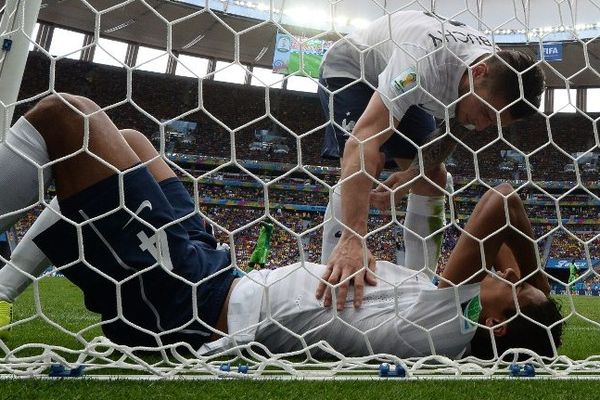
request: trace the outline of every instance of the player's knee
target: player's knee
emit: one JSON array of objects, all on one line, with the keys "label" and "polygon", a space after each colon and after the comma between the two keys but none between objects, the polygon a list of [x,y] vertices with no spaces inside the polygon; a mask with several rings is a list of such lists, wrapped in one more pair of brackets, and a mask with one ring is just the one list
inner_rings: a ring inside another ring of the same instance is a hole
[{"label": "player's knee", "polygon": [[54,118],[58,118],[59,121],[66,117],[71,113],[75,115],[88,115],[99,110],[100,108],[96,103],[89,99],[81,96],[74,95],[67,93],[58,93],[49,95],[40,100],[28,114],[34,114],[39,117],[44,117],[47,119]]},{"label": "player's knee", "polygon": [[24,115],[42,134],[54,131],[58,131],[57,127],[69,120],[81,118],[81,115],[88,115],[98,111],[101,108],[91,100],[84,97],[73,95],[66,93],[58,93],[49,95],[40,100],[32,109]]},{"label": "player's knee", "polygon": [[521,201],[518,195],[514,190],[511,184],[507,183],[502,183],[487,191],[482,200],[487,201],[492,201],[504,204],[505,198],[508,208],[513,209]]},{"label": "player's knee", "polygon": [[26,118],[35,125],[39,125],[43,123],[48,123],[65,111],[67,107],[57,94],[53,94],[43,98],[30,110],[25,115]]},{"label": "player's knee", "polygon": [[142,133],[136,130],[132,129],[121,129],[120,132],[128,144],[134,151],[138,156],[142,162],[150,160],[155,158],[159,155],[155,148],[146,136]]},{"label": "player's knee", "polygon": [[511,184],[505,182],[500,184],[495,187],[494,186],[494,191],[503,196],[504,197],[508,197],[512,194],[514,194],[514,189]]},{"label": "player's knee", "polygon": [[134,129],[121,129],[120,132],[129,145],[133,148],[135,146],[145,146],[149,145],[153,147],[152,145],[143,133]]},{"label": "player's knee", "polygon": [[521,210],[522,206],[522,201],[519,195],[510,184],[504,183],[502,187],[502,194],[506,199],[509,211],[510,209],[511,218],[512,220],[516,219],[516,214]]}]

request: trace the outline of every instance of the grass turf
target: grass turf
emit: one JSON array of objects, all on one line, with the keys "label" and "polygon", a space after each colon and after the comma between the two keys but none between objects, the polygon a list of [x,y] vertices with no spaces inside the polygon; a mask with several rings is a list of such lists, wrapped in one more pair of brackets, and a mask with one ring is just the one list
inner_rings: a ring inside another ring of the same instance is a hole
[{"label": "grass turf", "polygon": [[[303,67],[302,72],[308,76],[312,76],[314,78],[318,78],[320,65],[322,60],[322,56],[315,55],[311,54],[304,54],[303,61]],[[290,55],[288,63],[288,73],[292,73],[296,71],[300,70],[300,53],[294,53]]]},{"label": "grass turf", "polygon": [[64,381],[27,380],[0,382],[0,400],[27,399],[93,399],[101,400],[132,399],[225,399],[230,400],[258,398],[262,400],[279,399],[302,399],[363,400],[367,398],[400,398],[404,400],[440,398],[446,400],[467,400],[496,399],[503,400],[540,399],[547,400],[596,398],[594,394],[600,391],[600,382],[584,381],[463,381],[375,381],[371,382],[359,381],[306,382],[274,381],[221,381],[199,382],[180,381],[160,382],[92,381],[88,380]]},{"label": "grass turf", "polygon": [[[260,382],[220,380],[206,382],[160,381],[145,382],[125,381],[53,380],[31,379],[27,380],[0,380],[0,400],[28,398],[89,398],[91,391],[97,399],[141,398],[145,397],[170,399],[194,397],[227,398],[237,397],[285,398],[342,398],[347,399],[396,395],[402,395],[403,399],[428,398],[442,394],[445,399],[510,399],[523,397],[553,399],[588,397],[600,389],[600,382],[580,381],[535,381],[519,379],[512,380],[440,381],[338,381],[324,382],[280,381]],[[98,316],[85,310],[80,290],[64,278],[47,277],[39,281],[38,289],[29,288],[15,303],[15,320],[23,322],[14,328],[6,344],[11,349],[29,343],[46,343],[75,349],[83,347],[78,340],[55,324],[73,333],[81,332],[87,340],[102,334],[98,327],[85,329],[99,321]],[[600,298],[580,296],[559,296],[564,315],[569,316],[563,338],[561,353],[573,359],[583,359],[600,353],[600,331],[593,321],[600,321]],[[23,350],[18,355],[35,354],[40,350]]]}]

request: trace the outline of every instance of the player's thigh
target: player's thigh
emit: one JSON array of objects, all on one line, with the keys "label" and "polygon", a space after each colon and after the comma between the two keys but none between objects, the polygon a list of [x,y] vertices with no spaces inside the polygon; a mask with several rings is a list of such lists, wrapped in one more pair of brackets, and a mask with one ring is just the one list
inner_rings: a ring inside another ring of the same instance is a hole
[{"label": "player's thigh", "polygon": [[216,240],[212,234],[208,232],[206,222],[195,209],[195,202],[188,190],[177,177],[164,180],[158,183],[173,209],[174,214],[179,223],[186,231],[190,239],[202,241],[212,246],[216,246]]},{"label": "player's thigh", "polygon": [[400,121],[396,131],[383,145],[382,149],[388,160],[395,159],[403,159],[412,160],[417,154],[417,148],[425,143],[435,130],[436,127],[434,118],[424,110],[416,106],[411,106]]},{"label": "player's thigh", "polygon": [[150,172],[156,180],[158,182],[177,176],[159,154],[148,138],[139,131],[131,129],[122,129],[120,132],[130,146],[137,155],[142,163],[146,164]]},{"label": "player's thigh", "polygon": [[61,93],[48,96],[39,101],[32,109],[25,114],[25,118],[34,126],[44,139],[50,159],[62,159],[52,166],[56,178],[58,198],[66,198],[116,173],[127,169],[139,161],[136,155],[129,147],[107,115],[92,100],[79,96]]},{"label": "player's thigh", "polygon": [[345,144],[351,133],[356,123],[366,108],[374,92],[372,88],[364,83],[347,78],[322,78],[320,82],[323,87],[319,87],[319,96],[324,114],[330,122],[326,127],[326,132],[322,150],[322,155],[324,158],[337,159],[343,156]]},{"label": "player's thigh", "polygon": [[206,223],[195,210],[194,203],[189,192],[173,171],[161,157],[147,137],[140,132],[132,129],[122,129],[121,133],[129,145],[136,153],[142,162],[147,164],[148,169],[160,186],[167,199],[173,208],[175,217],[187,232],[191,239],[195,240],[199,240],[212,243],[214,239],[211,235],[206,232]]}]

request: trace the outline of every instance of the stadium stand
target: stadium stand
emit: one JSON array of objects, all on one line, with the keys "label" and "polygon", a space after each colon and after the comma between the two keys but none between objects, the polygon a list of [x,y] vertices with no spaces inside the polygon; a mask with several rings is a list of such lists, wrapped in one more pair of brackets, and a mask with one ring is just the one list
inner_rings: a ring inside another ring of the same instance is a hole
[{"label": "stadium stand", "polygon": [[[498,141],[495,130],[472,135],[457,150],[448,166],[454,176],[457,192],[452,202],[458,227],[462,225],[486,187],[467,184],[475,177],[473,152],[477,152],[481,180],[490,185],[501,179],[518,184],[525,178],[525,160],[511,153],[513,146],[528,155],[533,180],[543,191],[530,187],[520,192],[533,219],[536,239],[546,235],[538,244],[548,260],[587,259],[588,253],[595,266],[600,259],[600,239],[594,238],[600,223],[599,183],[596,163],[579,171],[591,193],[568,190],[576,180],[575,168],[564,168],[574,161],[550,145],[531,153],[547,140],[547,132],[540,116],[525,122],[518,122],[505,131],[505,141]],[[265,116],[264,88],[230,84],[208,80],[203,83],[203,102],[208,112],[199,111],[185,115],[185,120],[197,123],[196,128],[184,137],[169,137],[166,154],[180,166],[180,173],[192,188],[197,177],[213,166],[230,159],[231,135],[219,123],[234,129],[237,160],[250,162],[250,170],[265,183],[293,167],[298,157],[297,143],[283,126],[301,134],[316,130],[300,140],[303,164],[318,166],[316,174],[323,182],[333,186],[339,174],[334,162],[319,157],[323,129],[315,129],[325,123],[316,95],[269,88],[273,120]],[[201,211],[218,225],[228,230],[235,230],[257,221],[263,216],[265,207],[263,185],[234,167],[199,180]],[[321,220],[328,197],[328,188],[306,175],[293,174],[271,186],[268,193],[272,218],[295,233],[314,227]],[[131,96],[137,106],[151,113],[158,120],[169,120],[199,106],[195,79],[135,70]],[[56,90],[94,97],[101,106],[111,105],[127,98],[126,73],[121,68],[80,61],[64,59],[57,61]],[[596,151],[592,126],[587,116],[576,114],[557,114],[551,120],[551,130],[554,142],[573,155],[587,151]],[[309,261],[318,261],[321,229],[312,232],[299,243],[282,227],[276,226],[273,242],[273,253],[268,266],[274,267],[299,260],[299,247],[304,247]],[[49,86],[49,60],[39,52],[30,53],[19,97],[24,98],[43,92]],[[159,137],[160,125],[144,116],[129,103],[107,110],[120,128],[130,127],[145,133],[151,140]],[[394,261],[402,258],[401,226],[393,226],[368,239],[375,258]],[[257,128],[274,131],[289,148],[288,153],[251,149]],[[251,224],[235,235],[236,253],[243,266],[259,233],[257,224]],[[587,275],[572,287],[572,293],[600,295],[600,276],[586,269]],[[458,229],[450,227],[446,230],[440,266],[444,264],[458,237]],[[369,221],[372,228],[388,223],[389,216],[374,214]],[[23,234],[38,210],[17,225],[17,234]],[[226,233],[216,228],[219,241],[228,242]],[[20,115],[31,105],[26,103],[19,106],[15,115]],[[561,281],[565,281],[562,271],[548,269]],[[144,92],[162,93],[162,97],[141,96]],[[564,285],[555,283],[554,291],[564,290]],[[400,216],[405,204],[399,204],[398,209]],[[558,210],[562,224],[558,228]],[[587,252],[581,241],[588,243]]]}]

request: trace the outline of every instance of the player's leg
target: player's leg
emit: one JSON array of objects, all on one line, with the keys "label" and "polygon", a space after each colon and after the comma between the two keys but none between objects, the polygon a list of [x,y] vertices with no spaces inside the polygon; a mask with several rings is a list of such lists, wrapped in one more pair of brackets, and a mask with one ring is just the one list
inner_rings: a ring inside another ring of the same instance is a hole
[{"label": "player's leg", "polygon": [[199,240],[216,247],[217,243],[212,233],[208,232],[207,226],[205,221],[198,213],[195,208],[195,204],[189,192],[184,186],[173,170],[158,153],[148,138],[138,131],[131,129],[124,129],[120,131],[128,144],[135,152],[141,161],[148,167],[149,171],[158,183],[173,209],[174,214],[177,219],[183,218],[179,222],[187,232],[191,240]]},{"label": "player's leg", "polygon": [[[60,211],[57,199],[55,197],[39,216],[15,248],[9,262],[5,268],[0,269],[0,301],[13,302],[31,282],[31,277],[35,278],[52,264],[35,244],[32,239],[59,220]],[[148,162],[148,168],[158,182],[176,176],[162,159],[156,158],[158,154],[150,142],[139,132],[127,129],[120,131],[129,145],[143,162]]]},{"label": "player's leg", "polygon": [[[406,212],[403,231],[406,253],[404,267],[419,270],[424,269],[430,273],[435,272],[440,253],[444,235],[442,229],[445,224],[445,195],[433,185],[421,178],[416,183],[417,188],[412,189],[408,196]],[[428,172],[427,177],[441,185],[445,184],[447,174],[443,164]]]},{"label": "player's leg", "polygon": [[[444,204],[445,200],[444,191],[447,180],[447,172],[444,165],[441,164],[427,172],[426,177],[418,179],[413,185],[408,197],[403,236],[405,247],[405,255],[404,266],[411,269],[420,270],[424,269],[432,274],[435,272],[443,239],[443,232],[433,233],[441,229],[445,223]],[[415,145],[422,145],[435,129],[435,122],[433,117],[418,107],[412,106],[408,110],[398,125],[399,134],[394,134],[383,147],[388,158],[393,158],[399,168],[403,170],[409,166],[418,153]]]},{"label": "player's leg", "polygon": [[[58,182],[57,188],[63,214],[74,221],[83,223],[84,241],[79,241],[73,225],[61,220],[35,238],[35,243],[59,266],[70,265],[62,272],[85,291],[90,308],[108,318],[117,314],[113,304],[115,289],[113,282],[102,278],[105,274],[117,280],[128,274],[144,269],[144,298],[135,290],[123,292],[127,300],[124,316],[141,327],[157,327],[157,321],[168,329],[187,323],[186,315],[193,315],[193,302],[186,303],[187,297],[172,301],[185,303],[186,309],[174,314],[170,303],[165,297],[166,292],[190,295],[192,288],[163,271],[173,271],[197,282],[229,265],[229,256],[200,243],[191,243],[187,232],[178,224],[171,224],[176,220],[173,209],[153,176],[144,168],[135,168],[119,178],[115,173],[140,163],[139,158],[114,126],[95,104],[86,99],[66,96],[76,108],[86,114],[95,114],[87,120],[73,117],[71,111],[53,98],[37,106],[28,116],[46,142],[50,158],[60,158],[55,172]],[[210,325],[214,324],[220,310],[220,301],[225,295],[232,276],[223,273],[200,288],[212,294],[199,293],[198,309],[202,319]],[[117,321],[103,326],[105,333],[126,343],[139,344],[153,343],[154,337],[127,330],[123,323]],[[168,340],[184,340],[194,342],[205,340],[205,328],[191,329],[191,324],[185,332],[173,333]],[[146,312],[146,297],[155,306],[160,315],[156,318]],[[96,157],[81,152],[73,157],[70,153],[81,147],[84,139],[88,145],[84,146]],[[73,264],[78,258],[82,246],[90,268],[81,263]],[[57,246],[57,237],[70,238],[61,246]],[[84,123],[88,126],[89,135],[80,134]],[[120,199],[124,191],[125,203],[123,208]],[[160,262],[160,268],[147,268]],[[89,220],[101,215],[106,215],[96,221]],[[49,126],[51,117],[57,127]],[[73,182],[62,182],[69,179]]]},{"label": "player's leg", "polygon": [[[156,156],[156,152],[142,135],[133,131],[126,131],[118,137],[134,156],[132,165],[148,160],[146,167],[136,166],[122,176],[110,175],[96,184],[61,201],[61,210],[66,217],[82,224],[83,241],[78,241],[74,227],[66,221],[54,225],[36,238],[35,242],[57,266],[63,267],[63,274],[84,291],[89,309],[100,314],[107,320],[117,316],[114,280],[120,281],[132,274],[137,274],[136,279],[126,280],[132,284],[119,284],[123,298],[123,317],[138,326],[156,332],[156,336],[130,326],[118,318],[103,325],[104,335],[119,343],[135,345],[154,345],[165,342],[182,341],[198,344],[208,337],[207,327],[191,319],[196,309],[202,320],[212,327],[216,322],[221,303],[232,277],[224,271],[221,275],[216,273],[230,264],[228,254],[215,251],[208,242],[192,241],[162,185],[165,181],[181,184],[170,169]],[[216,275],[198,289],[198,302],[192,301],[192,293],[197,290],[175,275],[194,282]],[[57,236],[71,238],[59,249],[55,248]],[[86,263],[77,262],[82,247]],[[186,330],[174,329],[185,325]],[[147,304],[153,305],[150,313]],[[189,194],[186,190],[185,195],[189,201]]]},{"label": "player's leg", "polygon": [[47,258],[35,244],[33,238],[60,219],[58,212],[58,202],[55,197],[48,206],[38,217],[32,226],[31,226],[15,248],[8,262],[0,271],[0,338],[8,336],[8,331],[1,329],[4,326],[9,325],[12,321],[12,304],[17,297],[30,285],[32,281],[51,265],[50,261]]},{"label": "player's leg", "polygon": [[59,212],[58,202],[55,197],[50,203],[48,207],[44,209],[14,249],[9,261],[4,268],[0,269],[0,300],[12,302],[16,299],[31,282],[31,279],[38,276],[51,265],[47,258],[35,244],[32,239],[40,233],[60,219]]},{"label": "player's leg", "polygon": [[[4,231],[18,219],[20,210],[37,202],[51,176],[49,168],[44,169],[39,180],[39,169],[51,160],[66,157],[52,166],[52,173],[56,179],[56,185],[59,198],[65,198],[119,171],[127,168],[139,161],[108,117],[91,100],[77,96],[64,94],[48,96],[41,100],[8,131],[6,139],[0,146],[0,185],[12,188],[10,196],[0,196],[0,230]],[[105,161],[102,163],[95,156]],[[90,116],[85,119],[82,114]]]},{"label": "player's leg", "polygon": [[[35,278],[52,264],[35,244],[32,239],[60,219],[58,202],[55,197],[38,217],[16,247],[6,268],[0,269],[0,301],[13,302],[31,282],[31,277]],[[160,183],[176,176],[172,170],[160,157],[152,145],[144,135],[134,130],[126,129],[120,132],[142,162],[148,162],[147,166],[154,178]]]},{"label": "player's leg", "polygon": [[[322,108],[326,118],[333,121],[327,125],[322,151],[322,157],[329,159],[341,159],[343,155],[345,144],[353,129],[356,122],[364,111],[373,94],[373,89],[364,83],[356,82],[351,79],[343,78],[330,78],[320,80],[319,95]],[[341,235],[343,228],[341,221],[341,187],[338,185],[332,194],[325,213],[323,230],[321,254],[321,263],[326,264]],[[329,106],[331,98],[333,109]]]},{"label": "player's leg", "polygon": [[[11,188],[10,195],[0,196],[0,232],[4,232],[18,220],[25,211],[19,211],[40,201],[40,187],[45,188],[51,179],[51,170],[47,168],[39,171],[40,168],[49,162],[46,146],[44,139],[26,119],[22,117],[6,132],[5,140],[0,143],[0,188]],[[43,175],[38,175],[40,171]]]},{"label": "player's leg", "polygon": [[[84,130],[89,132],[87,150],[104,160],[118,170],[127,168],[135,163],[137,159],[106,115],[99,111],[99,107],[90,100],[65,94],[60,96],[52,95],[43,99],[35,106],[9,130],[6,140],[0,145],[0,181],[4,187],[12,187],[11,196],[3,196],[0,202],[1,229],[4,230],[18,219],[19,214],[3,215],[15,212],[36,202],[50,179],[50,171],[45,171],[40,181],[39,169],[50,160],[76,154],[53,165],[52,170],[57,179],[56,183],[58,195],[65,198],[84,189],[114,173],[114,169],[109,168],[95,159],[84,151]],[[33,230],[13,256],[16,268],[3,269],[3,274],[8,274],[5,295],[9,300],[27,285],[27,276],[18,270],[18,264],[26,265],[27,272],[34,276],[47,265],[45,258],[29,240],[57,220],[57,214],[47,209],[38,224],[34,224]],[[86,120],[79,113],[92,116]],[[3,301],[3,305],[10,305],[10,302]],[[20,184],[15,184],[18,177]],[[70,108],[63,100],[68,101]]]},{"label": "player's leg", "polygon": [[[0,269],[0,300],[14,301],[18,295],[22,292],[31,281],[29,276],[36,277],[50,265],[49,261],[33,242],[32,238],[60,219],[60,210],[56,196],[36,219],[34,223],[19,242],[12,254],[7,268]],[[129,133],[128,130],[121,131],[127,142],[134,150],[143,161],[147,161],[151,159],[145,146],[140,145],[141,140],[134,140],[134,135]],[[148,165],[154,176],[159,176],[166,175],[169,171],[171,176],[175,176],[168,166],[164,165],[168,171],[163,170],[157,163],[153,162]]]},{"label": "player's leg", "polygon": [[122,129],[119,131],[129,146],[136,154],[142,163],[146,164],[147,167],[157,182],[176,177],[175,173],[161,157],[152,144],[144,134],[134,129]]},{"label": "player's leg", "polygon": [[[339,183],[335,188],[327,205],[324,220],[321,255],[321,264],[327,264],[328,259],[339,240],[343,229],[342,220],[342,214],[341,209],[342,205],[341,194],[341,186]],[[385,157],[383,153],[380,153],[380,158],[375,175],[379,175],[383,169],[385,161]]]},{"label": "player's leg", "polygon": [[139,163],[139,159],[133,150],[129,147],[117,128],[105,113],[91,100],[83,97],[66,94],[46,96],[24,116],[44,139],[50,160],[62,159],[52,166],[56,182],[56,188],[59,199],[67,198],[104,179]]},{"label": "player's leg", "polygon": [[[82,148],[84,125],[83,118],[71,109],[56,96],[50,96],[43,99],[35,106],[8,131],[5,141],[0,144],[0,156],[1,164],[0,181],[3,187],[11,186],[11,196],[0,197],[0,224],[3,230],[14,223],[19,218],[20,214],[1,216],[35,203],[52,176],[50,169],[45,169],[40,183],[38,170],[52,159],[61,157]],[[57,213],[58,204],[55,198],[41,214],[14,250],[9,263],[0,272],[0,324],[5,325],[10,323],[13,300],[31,283],[30,277],[36,277],[51,264],[45,256],[33,242],[33,238],[60,219]],[[54,167],[59,177],[58,191],[65,196],[106,177],[105,168],[88,155],[80,154],[71,159],[58,163]],[[112,146],[117,146],[118,141],[107,140],[117,130],[103,113],[98,113],[89,119],[89,128],[90,150],[100,156],[111,154],[107,161],[121,168],[128,166],[129,162],[119,157],[121,149],[102,150],[103,142],[112,142]],[[99,107],[89,100],[76,96],[62,95],[76,109],[85,114],[98,112]],[[71,173],[76,175],[79,171],[85,173],[85,178],[71,183]],[[19,184],[15,184],[18,178]]]}]

